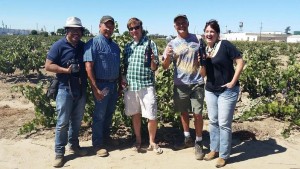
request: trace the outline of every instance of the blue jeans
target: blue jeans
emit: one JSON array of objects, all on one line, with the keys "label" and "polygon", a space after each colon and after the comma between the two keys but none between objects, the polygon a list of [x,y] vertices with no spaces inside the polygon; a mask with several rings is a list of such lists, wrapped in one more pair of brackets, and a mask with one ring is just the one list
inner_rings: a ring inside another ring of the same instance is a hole
[{"label": "blue jeans", "polygon": [[104,138],[108,138],[110,134],[110,130],[112,122],[112,118],[115,111],[118,96],[117,87],[117,83],[113,82],[97,82],[97,87],[101,90],[102,90],[106,87],[107,87],[109,88],[109,92],[101,101],[97,101],[94,97],[95,104],[95,108],[93,113],[92,134],[92,144],[94,147],[98,147],[103,146],[103,140]]},{"label": "blue jeans", "polygon": [[[86,100],[86,94],[85,89],[82,93],[82,97],[75,99],[74,100],[71,94],[69,89],[59,89],[58,94],[56,98],[57,122],[55,132],[55,151],[56,155],[64,155],[65,151],[65,147],[69,141],[70,146],[79,146],[79,141],[78,139],[79,135],[79,131],[85,108]],[[79,95],[79,91],[77,92],[73,92],[74,97]]]},{"label": "blue jeans", "polygon": [[223,92],[210,92],[205,89],[205,94],[208,112],[209,121],[210,139],[210,150],[212,151],[219,152],[219,157],[224,159],[228,159],[230,155],[232,138],[232,125],[233,115],[239,93],[239,86],[236,86],[232,88],[228,88]]}]

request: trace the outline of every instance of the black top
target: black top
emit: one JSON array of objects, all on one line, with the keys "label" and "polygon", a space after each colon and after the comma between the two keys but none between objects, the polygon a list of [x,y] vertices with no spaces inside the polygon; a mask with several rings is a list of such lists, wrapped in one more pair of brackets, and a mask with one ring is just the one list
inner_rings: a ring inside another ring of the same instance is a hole
[{"label": "black top", "polygon": [[[206,90],[212,92],[222,92],[226,89],[225,88],[221,86],[231,81],[233,77],[235,72],[233,64],[233,60],[236,58],[241,57],[241,52],[232,44],[228,41],[227,40],[223,40],[218,43],[221,43],[219,48],[216,54],[213,58],[207,58],[206,63],[207,80],[206,83]],[[236,85],[239,85],[239,82],[237,81]]]}]

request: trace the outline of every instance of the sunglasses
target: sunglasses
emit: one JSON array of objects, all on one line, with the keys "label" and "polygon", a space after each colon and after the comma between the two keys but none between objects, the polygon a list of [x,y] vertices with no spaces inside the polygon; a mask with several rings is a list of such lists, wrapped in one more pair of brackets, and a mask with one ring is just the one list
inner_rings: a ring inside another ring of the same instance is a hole
[{"label": "sunglasses", "polygon": [[140,29],[140,26],[134,26],[136,27],[132,27],[128,28],[130,32],[131,31]]}]

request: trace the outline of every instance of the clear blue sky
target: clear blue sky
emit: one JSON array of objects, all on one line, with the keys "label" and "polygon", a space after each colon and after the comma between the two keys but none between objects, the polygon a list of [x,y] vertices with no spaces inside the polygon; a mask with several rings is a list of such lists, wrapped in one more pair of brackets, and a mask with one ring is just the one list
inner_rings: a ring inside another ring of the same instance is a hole
[{"label": "clear blue sky", "polygon": [[113,16],[119,25],[120,34],[126,30],[126,24],[129,18],[136,17],[143,20],[144,28],[148,30],[150,34],[176,35],[173,25],[173,18],[178,14],[186,14],[189,19],[190,25],[189,29],[191,33],[202,33],[205,22],[210,19],[214,19],[218,20],[221,28],[221,32],[228,30],[235,32],[239,31],[239,23],[243,21],[243,32],[259,32],[262,25],[262,31],[279,31],[283,32],[288,25],[291,29],[290,34],[294,31],[300,31],[300,0],[205,0],[207,1],[199,0],[109,0],[107,1],[101,0],[11,0],[0,0],[0,27],[2,27],[2,20],[9,28],[24,29],[40,29],[45,27],[47,31],[53,31],[64,26],[66,18],[70,16],[76,16],[80,18],[85,27],[94,33],[98,33],[98,26],[100,18],[104,15],[109,15]]}]

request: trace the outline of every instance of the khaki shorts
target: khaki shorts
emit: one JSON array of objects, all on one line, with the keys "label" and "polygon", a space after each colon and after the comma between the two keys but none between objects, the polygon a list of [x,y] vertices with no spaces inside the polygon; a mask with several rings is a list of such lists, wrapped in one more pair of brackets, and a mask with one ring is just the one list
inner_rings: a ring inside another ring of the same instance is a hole
[{"label": "khaki shorts", "polygon": [[203,109],[204,97],[204,84],[193,84],[191,85],[181,85],[175,86],[174,84],[174,106],[175,112],[181,112],[179,113],[186,112],[191,112],[197,114],[202,114]]},{"label": "khaki shorts", "polygon": [[140,113],[142,113],[142,117],[144,117],[151,120],[155,120],[157,117],[157,103],[156,99],[155,90],[153,86],[149,86],[151,87],[142,88],[141,90],[137,91],[126,91],[124,94],[125,109],[125,113],[127,116],[131,116]]}]

